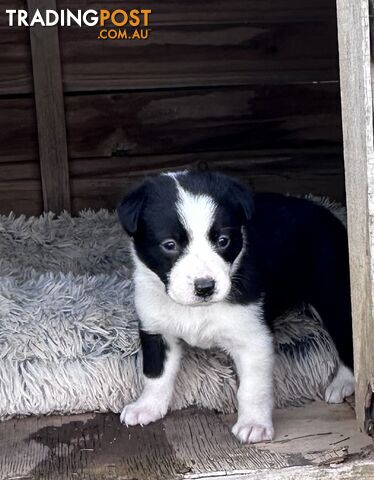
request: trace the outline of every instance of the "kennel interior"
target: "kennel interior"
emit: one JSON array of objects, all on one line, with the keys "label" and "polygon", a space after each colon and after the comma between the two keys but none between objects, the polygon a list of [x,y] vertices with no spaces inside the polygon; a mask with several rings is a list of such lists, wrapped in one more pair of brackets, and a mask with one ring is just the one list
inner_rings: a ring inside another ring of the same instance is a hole
[{"label": "kennel interior", "polygon": [[[7,26],[6,8],[100,9],[104,6],[95,0],[56,0],[0,0],[0,213],[32,216],[47,211],[69,211],[74,215],[82,209],[113,209],[123,194],[145,176],[162,171],[195,168],[219,170],[240,178],[256,191],[274,191],[300,195],[310,193],[346,203],[346,184],[350,222],[354,272],[353,295],[356,327],[355,354],[364,372],[372,354],[371,331],[367,326],[372,322],[370,264],[357,269],[360,253],[370,251],[368,197],[366,161],[370,137],[349,139],[349,132],[368,132],[363,101],[367,100],[361,84],[367,59],[369,18],[367,1],[338,0],[342,80],[339,76],[337,12],[334,0],[254,0],[210,1],[144,0],[134,7],[151,9],[150,23],[151,33],[147,40],[99,40],[97,27],[28,28]],[[323,405],[277,412],[280,423],[279,441],[263,450],[234,445],[226,429],[227,417],[205,412],[179,413],[156,425],[135,431],[132,442],[120,429],[115,415],[89,415],[71,418],[52,417],[9,421],[0,426],[0,464],[5,478],[28,473],[44,478],[109,478],[115,475],[134,475],[122,478],[197,478],[209,475],[216,479],[221,473],[255,475],[255,469],[307,465],[309,469],[343,461],[349,456],[358,459],[371,440],[357,428],[369,429],[372,402],[364,393],[373,372],[359,374],[358,425],[351,402],[335,407]],[[180,430],[191,430],[205,445],[200,453],[192,439],[185,439],[180,449]],[[346,169],[344,165],[341,102],[341,90],[343,94]],[[357,76],[347,70],[352,49],[358,52],[352,60]],[[124,7],[115,0],[105,3],[108,10]],[[225,464],[217,444],[225,444],[227,451]],[[366,157],[356,163],[359,143]]]}]

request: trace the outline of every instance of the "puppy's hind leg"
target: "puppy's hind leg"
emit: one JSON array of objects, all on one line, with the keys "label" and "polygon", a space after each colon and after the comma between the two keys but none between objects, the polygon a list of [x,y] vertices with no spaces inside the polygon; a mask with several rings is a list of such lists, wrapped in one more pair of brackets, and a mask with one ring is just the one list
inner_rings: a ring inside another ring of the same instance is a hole
[{"label": "puppy's hind leg", "polygon": [[145,377],[145,383],[143,391],[140,397],[133,403],[126,406],[123,410],[120,417],[121,422],[128,426],[135,425],[146,425],[159,419],[165,416],[169,407],[174,388],[175,379],[179,368],[181,356],[181,347],[179,343],[176,339],[166,339],[160,335],[149,334],[145,332],[141,332],[141,340],[143,355],[143,370]]},{"label": "puppy's hind leg", "polygon": [[332,244],[327,246],[318,257],[319,261],[315,263],[315,274],[310,302],[316,309],[322,319],[324,325],[334,342],[340,357],[340,363],[337,373],[325,391],[325,400],[329,403],[342,403],[345,398],[353,394],[355,389],[355,382],[353,372],[353,342],[351,312],[349,272],[348,263],[348,252],[346,243],[340,237]]},{"label": "puppy's hind leg", "polygon": [[[328,331],[334,342],[339,354],[340,362],[337,373],[331,382],[327,387],[325,393],[325,401],[329,403],[342,403],[345,398],[353,394],[355,389],[355,381],[352,368],[353,366],[353,343],[350,313],[349,292],[345,293],[345,297],[340,297],[340,301],[336,296],[331,297],[328,290],[325,291],[326,300],[314,301],[314,305],[321,317],[324,325]],[[336,286],[329,289],[335,290]]]},{"label": "puppy's hind leg", "polygon": [[342,403],[345,398],[353,394],[355,390],[355,381],[354,376],[351,370],[342,363],[341,363],[337,372],[334,378],[331,383],[327,386],[325,393],[325,401],[329,403]]}]

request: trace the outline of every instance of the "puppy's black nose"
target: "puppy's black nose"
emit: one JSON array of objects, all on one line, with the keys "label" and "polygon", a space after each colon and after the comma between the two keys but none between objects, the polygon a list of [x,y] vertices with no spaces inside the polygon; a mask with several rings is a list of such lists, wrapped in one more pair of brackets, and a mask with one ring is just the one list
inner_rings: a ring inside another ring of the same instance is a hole
[{"label": "puppy's black nose", "polygon": [[199,278],[195,280],[194,285],[196,295],[201,297],[205,297],[209,296],[213,293],[215,286],[215,282],[212,278],[208,277],[204,278]]}]

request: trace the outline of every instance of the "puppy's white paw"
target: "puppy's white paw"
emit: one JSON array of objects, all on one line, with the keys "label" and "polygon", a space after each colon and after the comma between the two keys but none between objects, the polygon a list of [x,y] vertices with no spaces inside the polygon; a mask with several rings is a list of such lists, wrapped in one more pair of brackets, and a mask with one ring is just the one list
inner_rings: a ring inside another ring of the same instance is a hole
[{"label": "puppy's white paw", "polygon": [[325,401],[328,403],[342,403],[345,398],[353,394],[355,390],[355,380],[353,374],[350,369],[345,366],[341,364],[336,375],[330,384],[326,389],[325,394]]},{"label": "puppy's white paw", "polygon": [[236,438],[242,443],[256,443],[265,441],[272,440],[274,435],[274,430],[271,422],[266,424],[259,422],[246,421],[238,419],[237,423],[233,426],[232,431]]},{"label": "puppy's white paw", "polygon": [[120,421],[127,426],[141,425],[142,426],[158,420],[164,417],[167,411],[167,406],[161,405],[157,405],[157,403],[152,404],[149,402],[145,402],[140,399],[133,403],[126,406],[123,410],[120,417]]}]

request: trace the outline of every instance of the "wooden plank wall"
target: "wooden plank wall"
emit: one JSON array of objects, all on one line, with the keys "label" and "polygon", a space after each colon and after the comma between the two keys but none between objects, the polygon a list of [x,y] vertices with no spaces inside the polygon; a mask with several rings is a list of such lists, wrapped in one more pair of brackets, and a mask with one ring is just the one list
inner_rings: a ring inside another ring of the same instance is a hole
[{"label": "wooden plank wall", "polygon": [[352,309],[356,386],[356,412],[361,428],[374,437],[374,147],[373,124],[373,84],[374,64],[370,50],[370,37],[374,31],[373,21],[369,21],[369,4],[373,12],[374,1],[358,0],[353,3],[349,0],[338,0],[339,24],[339,43],[341,76],[345,166],[346,172],[348,227],[350,258]]},{"label": "wooden plank wall", "polygon": [[[72,209],[113,207],[125,191],[146,174],[162,170],[199,166],[223,170],[243,178],[257,189],[321,194],[344,200],[344,191],[335,0],[277,0],[248,0],[216,1],[143,0],[140,7],[152,9],[151,23],[152,33],[148,41],[100,41],[94,28],[64,27],[59,30],[64,95]],[[29,35],[27,28],[7,27],[4,12],[6,8],[25,8],[25,0],[0,0],[0,213],[14,210],[18,213],[37,214],[43,210],[42,192]],[[57,8],[102,8],[102,3],[92,0],[57,0]],[[123,8],[122,2],[112,0],[105,3],[107,9]]]}]

